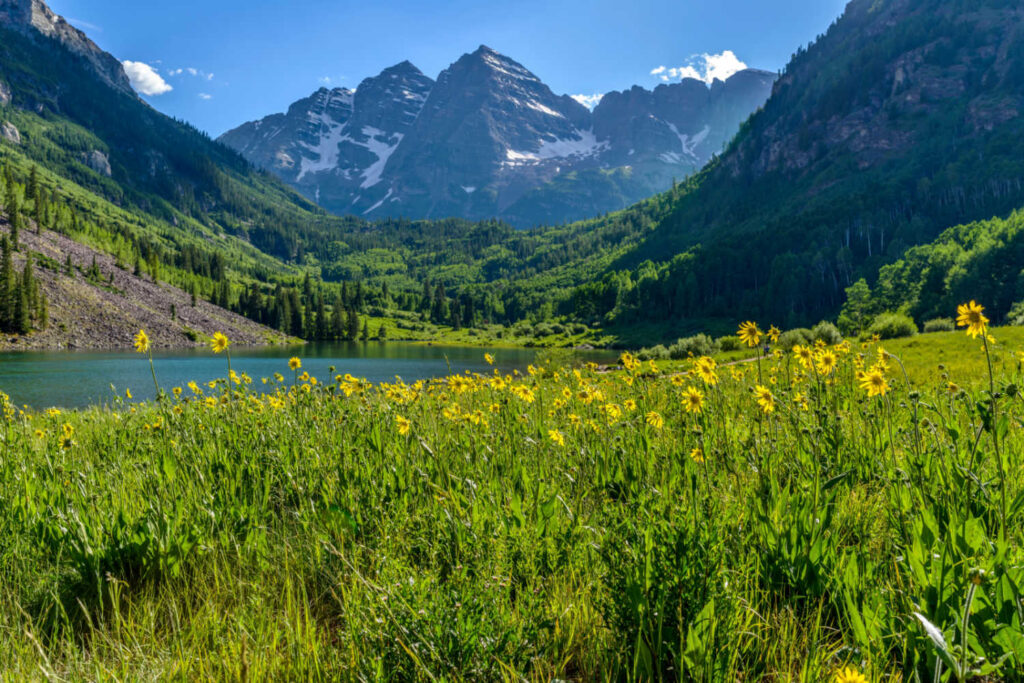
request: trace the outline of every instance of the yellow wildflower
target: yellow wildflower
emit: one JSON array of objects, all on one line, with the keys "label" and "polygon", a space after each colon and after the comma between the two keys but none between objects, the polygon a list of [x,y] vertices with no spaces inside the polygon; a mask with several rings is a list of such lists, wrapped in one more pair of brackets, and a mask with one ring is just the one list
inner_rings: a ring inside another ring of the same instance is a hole
[{"label": "yellow wildflower", "polygon": [[699,390],[694,387],[689,387],[683,391],[682,396],[686,412],[697,414],[702,412],[704,395]]},{"label": "yellow wildflower", "polygon": [[411,428],[411,422],[406,418],[402,416],[396,416],[395,421],[397,429],[400,435],[405,436],[410,432]]},{"label": "yellow wildflower", "polygon": [[985,333],[987,325],[989,322],[988,318],[983,315],[984,308],[978,304],[972,299],[968,304],[961,304],[958,308],[957,327],[967,327],[966,333],[971,337],[975,338]]},{"label": "yellow wildflower", "polygon": [[749,321],[740,324],[738,331],[738,335],[743,343],[744,343],[750,348],[754,348],[760,345],[763,334],[755,322]]},{"label": "yellow wildflower", "polygon": [[758,405],[765,414],[769,414],[773,412],[775,408],[775,398],[771,391],[766,387],[759,385],[755,386],[755,395]]},{"label": "yellow wildflower", "polygon": [[226,336],[220,332],[216,332],[210,340],[210,345],[213,352],[218,354],[226,350],[230,344],[230,342]]},{"label": "yellow wildflower", "polygon": [[134,339],[134,347],[137,352],[142,353],[147,353],[150,349],[150,341],[145,331],[140,329]]}]

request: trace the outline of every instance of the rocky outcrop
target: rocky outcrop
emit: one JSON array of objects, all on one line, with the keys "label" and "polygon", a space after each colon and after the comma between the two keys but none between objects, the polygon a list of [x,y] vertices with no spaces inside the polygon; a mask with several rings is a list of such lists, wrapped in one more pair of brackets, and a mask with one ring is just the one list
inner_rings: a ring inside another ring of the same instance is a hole
[{"label": "rocky outcrop", "polygon": [[4,139],[13,144],[20,145],[21,143],[21,139],[20,132],[16,126],[10,122],[4,121],[0,126],[0,138]]},{"label": "rocky outcrop", "polygon": [[108,156],[104,153],[98,150],[94,150],[84,155],[84,162],[90,169],[107,177],[111,177],[112,173],[111,165]]},{"label": "rocky outcrop", "polygon": [[11,95],[10,88],[2,81],[0,81],[0,106],[4,106],[10,104],[11,100]]},{"label": "rocky outcrop", "polygon": [[[269,169],[329,210],[374,218],[387,216],[484,218],[498,216],[519,225],[566,220],[614,210],[671,186],[672,181],[700,169],[733,135],[742,121],[768,98],[775,75],[750,69],[708,86],[692,79],[648,91],[638,87],[622,93],[608,93],[592,113],[569,96],[557,95],[524,66],[483,45],[442,72],[435,83],[406,61],[362,82],[356,91],[322,89],[281,113],[240,126],[219,138],[257,165]],[[578,181],[583,176],[607,171],[600,178],[615,185],[612,192],[591,193]]]}]

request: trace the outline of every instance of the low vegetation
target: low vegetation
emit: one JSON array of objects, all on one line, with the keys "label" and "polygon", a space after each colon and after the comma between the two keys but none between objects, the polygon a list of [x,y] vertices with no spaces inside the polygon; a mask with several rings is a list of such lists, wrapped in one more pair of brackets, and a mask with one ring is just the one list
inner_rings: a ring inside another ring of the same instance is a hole
[{"label": "low vegetation", "polygon": [[[392,680],[907,680],[950,681],[1011,680],[1024,666],[1022,437],[1021,346],[1007,348],[1002,329],[989,331],[981,306],[961,306],[957,357],[965,379],[905,373],[901,356],[877,341],[801,344],[760,354],[778,332],[744,323],[738,336],[752,359],[727,366],[704,355],[678,367],[623,355],[621,371],[541,364],[522,374],[456,375],[434,381],[373,385],[344,373],[312,378],[296,357],[273,378],[252,378],[232,372],[227,338],[215,337],[212,348],[225,358],[223,381],[166,388],[160,401],[25,415],[4,401],[0,463],[0,668],[13,678],[127,679],[154,678]],[[906,345],[935,337],[952,346],[953,333],[894,341]],[[149,339],[140,332],[135,347],[148,355]]]}]

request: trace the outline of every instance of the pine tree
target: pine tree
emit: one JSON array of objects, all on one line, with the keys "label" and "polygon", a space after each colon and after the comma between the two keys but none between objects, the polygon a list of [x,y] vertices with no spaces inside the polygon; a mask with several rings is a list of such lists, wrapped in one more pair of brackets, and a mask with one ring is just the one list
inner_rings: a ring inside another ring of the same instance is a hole
[{"label": "pine tree", "polygon": [[31,331],[30,312],[26,288],[23,283],[18,283],[16,286],[12,331],[22,334],[26,334]]},{"label": "pine tree", "polygon": [[331,337],[336,340],[340,340],[344,338],[346,330],[346,322],[344,318],[344,310],[341,297],[339,294],[333,303],[331,317]]},{"label": "pine tree", "polygon": [[350,340],[356,340],[360,329],[358,313],[354,309],[348,310],[348,328],[346,337]]},{"label": "pine tree", "polygon": [[18,233],[20,226],[20,212],[18,196],[13,179],[9,179],[6,186],[4,206],[7,217],[10,224],[11,240],[13,243],[13,247],[16,251],[18,240]]},{"label": "pine tree", "polygon": [[29,179],[25,194],[26,198],[36,198],[39,190],[38,171],[38,167],[35,164],[31,167]]},{"label": "pine tree", "polygon": [[362,328],[361,337],[362,341],[368,341],[370,338],[370,332],[369,328],[368,321],[364,321]]},{"label": "pine tree", "polygon": [[11,244],[5,235],[0,246],[0,331],[13,332],[16,286],[11,251]]}]

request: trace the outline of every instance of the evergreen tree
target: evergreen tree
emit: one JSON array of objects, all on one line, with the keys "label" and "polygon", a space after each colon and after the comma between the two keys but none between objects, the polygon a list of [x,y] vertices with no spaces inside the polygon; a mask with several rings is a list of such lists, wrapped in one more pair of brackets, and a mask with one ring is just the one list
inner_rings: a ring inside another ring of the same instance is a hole
[{"label": "evergreen tree", "polygon": [[356,310],[352,309],[348,311],[348,328],[346,338],[350,340],[354,340],[358,338],[359,329],[360,329],[359,323],[360,323],[358,314]]},{"label": "evergreen tree", "polygon": [[26,198],[36,198],[39,191],[38,168],[34,163],[31,168],[28,183],[26,187]]},{"label": "evergreen tree", "polygon": [[368,321],[364,321],[362,328],[361,337],[362,341],[368,341],[370,338],[370,332],[369,328]]},{"label": "evergreen tree", "polygon": [[21,334],[26,334],[31,331],[30,312],[26,288],[23,283],[19,283],[16,287],[13,317],[13,321],[11,327],[11,331]]},{"label": "evergreen tree", "polygon": [[0,330],[7,332],[13,331],[16,287],[11,251],[11,245],[6,235],[0,243]]}]

